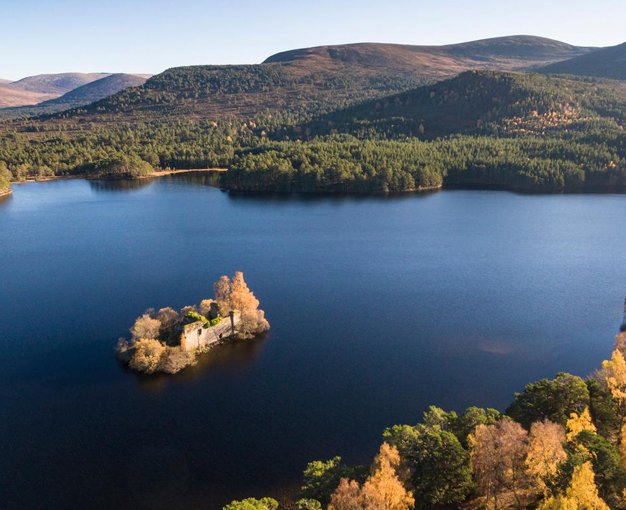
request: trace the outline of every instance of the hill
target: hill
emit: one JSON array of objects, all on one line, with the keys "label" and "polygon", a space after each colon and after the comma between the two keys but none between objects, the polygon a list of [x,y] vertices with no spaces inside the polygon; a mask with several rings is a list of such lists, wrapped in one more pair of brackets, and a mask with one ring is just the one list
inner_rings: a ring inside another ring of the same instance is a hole
[{"label": "hill", "polygon": [[126,89],[130,87],[137,87],[144,84],[148,78],[141,76],[122,73],[116,73],[88,83],[71,90],[58,98],[42,103],[41,106],[64,105],[78,106],[91,103],[107,97]]},{"label": "hill", "polygon": [[500,135],[525,134],[544,135],[548,132],[581,130],[590,122],[600,120],[626,126],[626,83],[593,79],[579,79],[522,73],[504,73],[489,71],[468,71],[454,78],[406,92],[367,102],[322,116],[295,130],[295,134],[314,135],[337,133],[350,133],[361,137],[382,136],[387,137],[412,136],[427,139],[461,133],[468,134],[487,133]]},{"label": "hill", "polygon": [[413,46],[369,43],[321,47],[290,51],[271,56],[263,64],[235,66],[191,66],[170,69],[148,80],[142,87],[123,92],[68,115],[74,117],[86,115],[92,120],[95,113],[102,119],[156,118],[163,115],[174,116],[223,118],[231,116],[245,118],[268,114],[285,118],[300,118],[348,106],[361,101],[407,90],[453,76],[468,69],[485,69],[512,70],[529,68],[587,53],[593,49],[572,46],[552,40],[528,36],[514,36],[446,46]]},{"label": "hill", "polygon": [[619,45],[602,49],[595,52],[591,55],[587,54],[572,58],[562,62],[552,64],[542,68],[542,72],[554,74],[565,74],[589,76],[608,78],[622,80],[626,80],[626,42]]},{"label": "hill", "polygon": [[8,83],[2,82],[4,83],[0,83],[0,108],[11,107],[23,105],[32,105],[55,97],[55,95],[29,91],[12,87],[10,82]]},{"label": "hill", "polygon": [[509,36],[441,46],[419,46],[375,43],[363,43],[333,46],[325,46],[288,51],[274,55],[268,58],[264,63],[289,63],[304,64],[326,68],[334,64],[342,63],[357,64],[364,67],[412,70],[433,78],[455,74],[464,70],[476,68],[484,69],[489,68],[504,70],[526,69],[538,65],[544,65],[548,62],[556,62],[592,52],[594,48],[578,47],[549,39],[531,36]]},{"label": "hill", "polygon": [[128,88],[140,86],[147,80],[147,76],[119,73],[110,75],[95,81],[88,83],[70,91],[59,97],[39,103],[35,105],[0,109],[0,119],[9,119],[33,117],[41,115],[52,114],[79,107],[107,97]]},{"label": "hill", "polygon": [[45,74],[28,77],[12,82],[0,82],[0,107],[12,107],[17,106],[32,105],[58,97],[80,86],[102,78],[109,75],[105,73],[63,73],[59,74]]},{"label": "hill", "polygon": [[60,73],[58,74],[44,74],[27,77],[11,83],[11,87],[16,89],[34,92],[49,94],[61,95],[87,83],[100,79],[109,75],[109,73]]}]

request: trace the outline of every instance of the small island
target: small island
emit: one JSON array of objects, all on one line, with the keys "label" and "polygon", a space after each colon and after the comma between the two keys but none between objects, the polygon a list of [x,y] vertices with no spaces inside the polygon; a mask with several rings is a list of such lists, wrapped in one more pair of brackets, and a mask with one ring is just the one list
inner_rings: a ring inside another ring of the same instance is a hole
[{"label": "small island", "polygon": [[268,331],[270,327],[263,310],[259,309],[259,301],[248,287],[241,272],[236,272],[232,279],[223,275],[214,285],[214,299],[203,299],[199,305],[186,306],[179,312],[169,307],[158,310],[150,309],[137,319],[130,330],[132,336],[130,340],[120,337],[116,350],[118,359],[132,370],[145,374],[167,373],[174,374],[196,363],[198,355],[224,342],[243,339],[252,339]]}]

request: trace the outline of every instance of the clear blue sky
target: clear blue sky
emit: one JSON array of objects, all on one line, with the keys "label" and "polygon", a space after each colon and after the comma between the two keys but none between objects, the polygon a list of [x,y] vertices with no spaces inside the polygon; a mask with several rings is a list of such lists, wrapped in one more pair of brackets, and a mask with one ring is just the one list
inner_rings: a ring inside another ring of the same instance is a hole
[{"label": "clear blue sky", "polygon": [[367,0],[98,0],[0,0],[0,78],[14,79],[33,74],[72,71],[95,71],[156,73],[173,66],[197,64],[257,63],[273,53],[283,50],[316,45],[369,41],[414,44],[442,44],[505,35],[521,34],[540,35],[579,45],[608,46],[626,41],[626,1],[622,0]]}]

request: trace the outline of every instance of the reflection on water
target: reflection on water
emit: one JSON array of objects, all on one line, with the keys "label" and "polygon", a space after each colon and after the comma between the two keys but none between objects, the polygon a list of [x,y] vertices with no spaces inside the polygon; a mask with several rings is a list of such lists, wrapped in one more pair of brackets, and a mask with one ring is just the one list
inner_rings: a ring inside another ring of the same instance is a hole
[{"label": "reflection on water", "polygon": [[139,190],[147,187],[152,183],[154,179],[145,178],[147,179],[123,180],[88,180],[89,185],[92,190],[98,192],[129,192]]},{"label": "reflection on water", "polygon": [[0,196],[0,207],[5,206],[3,205],[8,205],[9,203],[13,198],[13,193],[11,193],[9,194]]},{"label": "reflection on water", "polygon": [[156,182],[165,187],[170,184],[183,185],[204,186],[219,187],[219,172],[185,172],[176,174],[166,175],[159,177],[135,179],[131,180],[122,179],[116,180],[88,180],[91,189],[97,192],[127,192],[136,191],[147,187]]},{"label": "reflection on water", "polygon": [[226,373],[230,376],[236,376],[240,375],[253,366],[261,351],[268,337],[257,338],[257,339],[228,342],[214,347],[206,353],[199,356],[196,364],[174,375],[161,374],[148,376],[137,373],[120,364],[120,369],[130,376],[135,378],[139,388],[153,393],[163,391],[168,384],[191,383],[198,382],[205,376],[207,371]]},{"label": "reflection on water", "polygon": [[163,180],[181,184],[206,186],[219,187],[220,177],[220,172],[187,172],[185,173],[174,174],[162,177]]}]

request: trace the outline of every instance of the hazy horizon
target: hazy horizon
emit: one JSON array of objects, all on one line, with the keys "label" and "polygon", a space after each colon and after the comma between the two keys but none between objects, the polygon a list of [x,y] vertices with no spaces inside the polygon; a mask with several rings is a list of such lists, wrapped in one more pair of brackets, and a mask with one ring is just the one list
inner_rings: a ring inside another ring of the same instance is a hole
[{"label": "hazy horizon", "polygon": [[0,37],[0,44],[11,49],[0,64],[0,79],[16,80],[38,74],[69,72],[121,72],[141,74],[155,74],[169,67],[199,64],[256,64],[275,53],[291,49],[314,46],[366,42],[424,45],[442,45],[510,35],[530,35],[544,37],[579,46],[612,46],[626,41],[621,25],[626,13],[626,4],[613,0],[601,0],[592,4],[580,0],[544,2],[529,0],[522,5],[518,2],[486,0],[469,5],[459,0],[443,0],[436,5],[406,0],[365,0],[355,7],[353,2],[323,0],[284,5],[276,0],[269,0],[263,4],[245,0],[236,3],[220,0],[205,1],[197,0],[140,0],[129,5],[121,0],[112,0],[105,5],[93,1],[59,0],[52,4],[41,0],[25,0],[19,4],[3,6],[4,27]]}]

